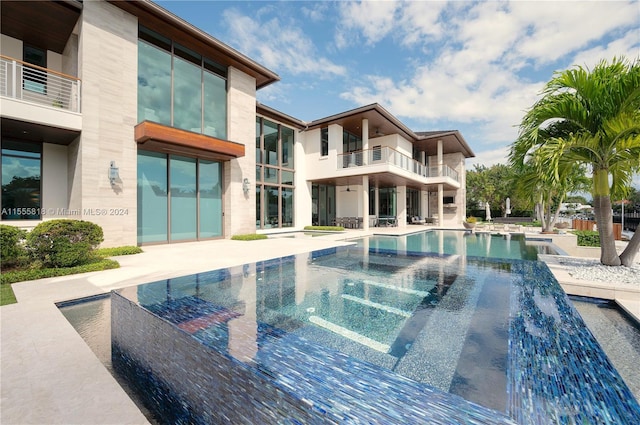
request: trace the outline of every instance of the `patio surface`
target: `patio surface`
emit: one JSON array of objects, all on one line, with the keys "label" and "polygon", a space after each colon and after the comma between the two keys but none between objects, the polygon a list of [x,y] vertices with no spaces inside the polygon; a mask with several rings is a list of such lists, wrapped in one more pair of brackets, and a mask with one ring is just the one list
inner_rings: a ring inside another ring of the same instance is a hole
[{"label": "patio surface", "polygon": [[[138,424],[149,423],[55,305],[56,302],[70,300],[108,292],[115,289],[152,281],[234,266],[348,244],[343,240],[376,233],[401,234],[422,230],[422,226],[409,226],[405,229],[399,228],[376,228],[369,231],[353,230],[340,234],[317,237],[275,238],[250,242],[223,240],[166,245],[146,246],[142,254],[118,257],[119,269],[17,283],[13,287],[18,303],[0,307],[1,348],[0,367],[1,398],[0,403],[0,424]],[[640,321],[640,287],[606,285],[581,281],[577,283],[565,272],[552,255],[543,257],[567,293],[613,299]]]}]

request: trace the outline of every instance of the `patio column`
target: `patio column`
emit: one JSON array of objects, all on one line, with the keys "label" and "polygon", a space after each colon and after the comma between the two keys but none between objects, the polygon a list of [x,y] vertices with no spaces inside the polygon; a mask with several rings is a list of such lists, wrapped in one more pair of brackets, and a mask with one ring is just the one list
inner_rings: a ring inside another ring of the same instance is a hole
[{"label": "patio column", "polygon": [[377,186],[375,187],[374,196],[374,207],[375,215],[376,219],[379,219],[379,187]]},{"label": "patio column", "polygon": [[397,197],[397,215],[398,213],[397,219],[399,227],[406,227],[407,223],[406,218],[407,213],[406,204],[406,196],[407,192],[406,190],[406,186],[402,185],[401,187],[400,185],[396,187]]},{"label": "patio column", "polygon": [[443,184],[438,184],[438,194],[437,198],[438,204],[438,227],[443,227]]},{"label": "patio column", "polygon": [[442,177],[443,165],[443,153],[442,140],[438,140],[437,143],[437,165],[438,177]]},{"label": "patio column", "polygon": [[428,201],[429,203],[428,194],[430,193],[423,189],[421,189],[420,192],[420,214],[422,218],[426,218],[428,215]]},{"label": "patio column", "polygon": [[369,179],[367,175],[362,176],[362,189],[363,187],[362,195],[363,215],[362,213],[363,221],[363,230],[368,232],[369,228]]}]

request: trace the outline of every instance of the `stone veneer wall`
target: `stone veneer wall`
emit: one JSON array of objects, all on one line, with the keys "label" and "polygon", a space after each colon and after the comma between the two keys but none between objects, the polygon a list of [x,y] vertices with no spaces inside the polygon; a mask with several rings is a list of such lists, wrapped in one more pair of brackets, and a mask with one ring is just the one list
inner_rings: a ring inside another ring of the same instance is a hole
[{"label": "stone veneer wall", "polygon": [[[224,235],[228,238],[235,234],[256,233],[255,216],[256,205],[255,172],[256,158],[255,154],[256,82],[254,78],[230,66],[228,70],[228,115],[227,119],[228,131],[228,140],[245,145],[245,156],[224,163]],[[243,191],[242,182],[245,177],[250,181],[250,190],[246,195]]]},{"label": "stone veneer wall", "polygon": [[[82,81],[82,133],[80,139],[70,145],[68,154],[69,170],[69,208],[81,211],[80,218],[97,223],[103,228],[105,239],[103,246],[135,245],[137,241],[137,148],[134,140],[133,129],[137,122],[137,18],[106,2],[84,2],[80,25],[78,45],[79,77]],[[113,187],[109,180],[110,161],[115,161],[121,178]]]}]

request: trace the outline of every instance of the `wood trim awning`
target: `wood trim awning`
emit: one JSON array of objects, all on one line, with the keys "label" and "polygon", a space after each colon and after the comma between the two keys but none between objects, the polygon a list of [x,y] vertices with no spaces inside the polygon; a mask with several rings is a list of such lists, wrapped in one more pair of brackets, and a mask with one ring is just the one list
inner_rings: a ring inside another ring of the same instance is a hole
[{"label": "wood trim awning", "polygon": [[231,159],[245,156],[245,146],[242,144],[188,131],[166,126],[156,123],[148,121],[137,124],[134,130],[135,139],[139,146],[145,149],[167,153],[180,154],[208,159],[225,161]]}]

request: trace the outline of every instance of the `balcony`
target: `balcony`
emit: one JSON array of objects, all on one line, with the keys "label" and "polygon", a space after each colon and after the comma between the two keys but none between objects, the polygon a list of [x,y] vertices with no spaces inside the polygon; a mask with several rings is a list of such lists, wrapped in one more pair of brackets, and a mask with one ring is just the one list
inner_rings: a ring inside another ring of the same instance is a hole
[{"label": "balcony", "polygon": [[48,108],[77,113],[81,113],[80,91],[81,83],[78,78],[70,76],[48,69],[29,64],[16,59],[0,55],[0,96],[42,106]]},{"label": "balcony", "polygon": [[378,147],[376,148],[358,151],[338,155],[338,161],[337,165],[338,169],[343,169],[355,167],[360,167],[382,165],[390,165],[424,178],[435,177],[447,177],[459,182],[459,177],[457,171],[446,165],[442,165],[440,173],[438,167],[429,167],[424,165],[408,156],[401,153],[390,147]]}]

